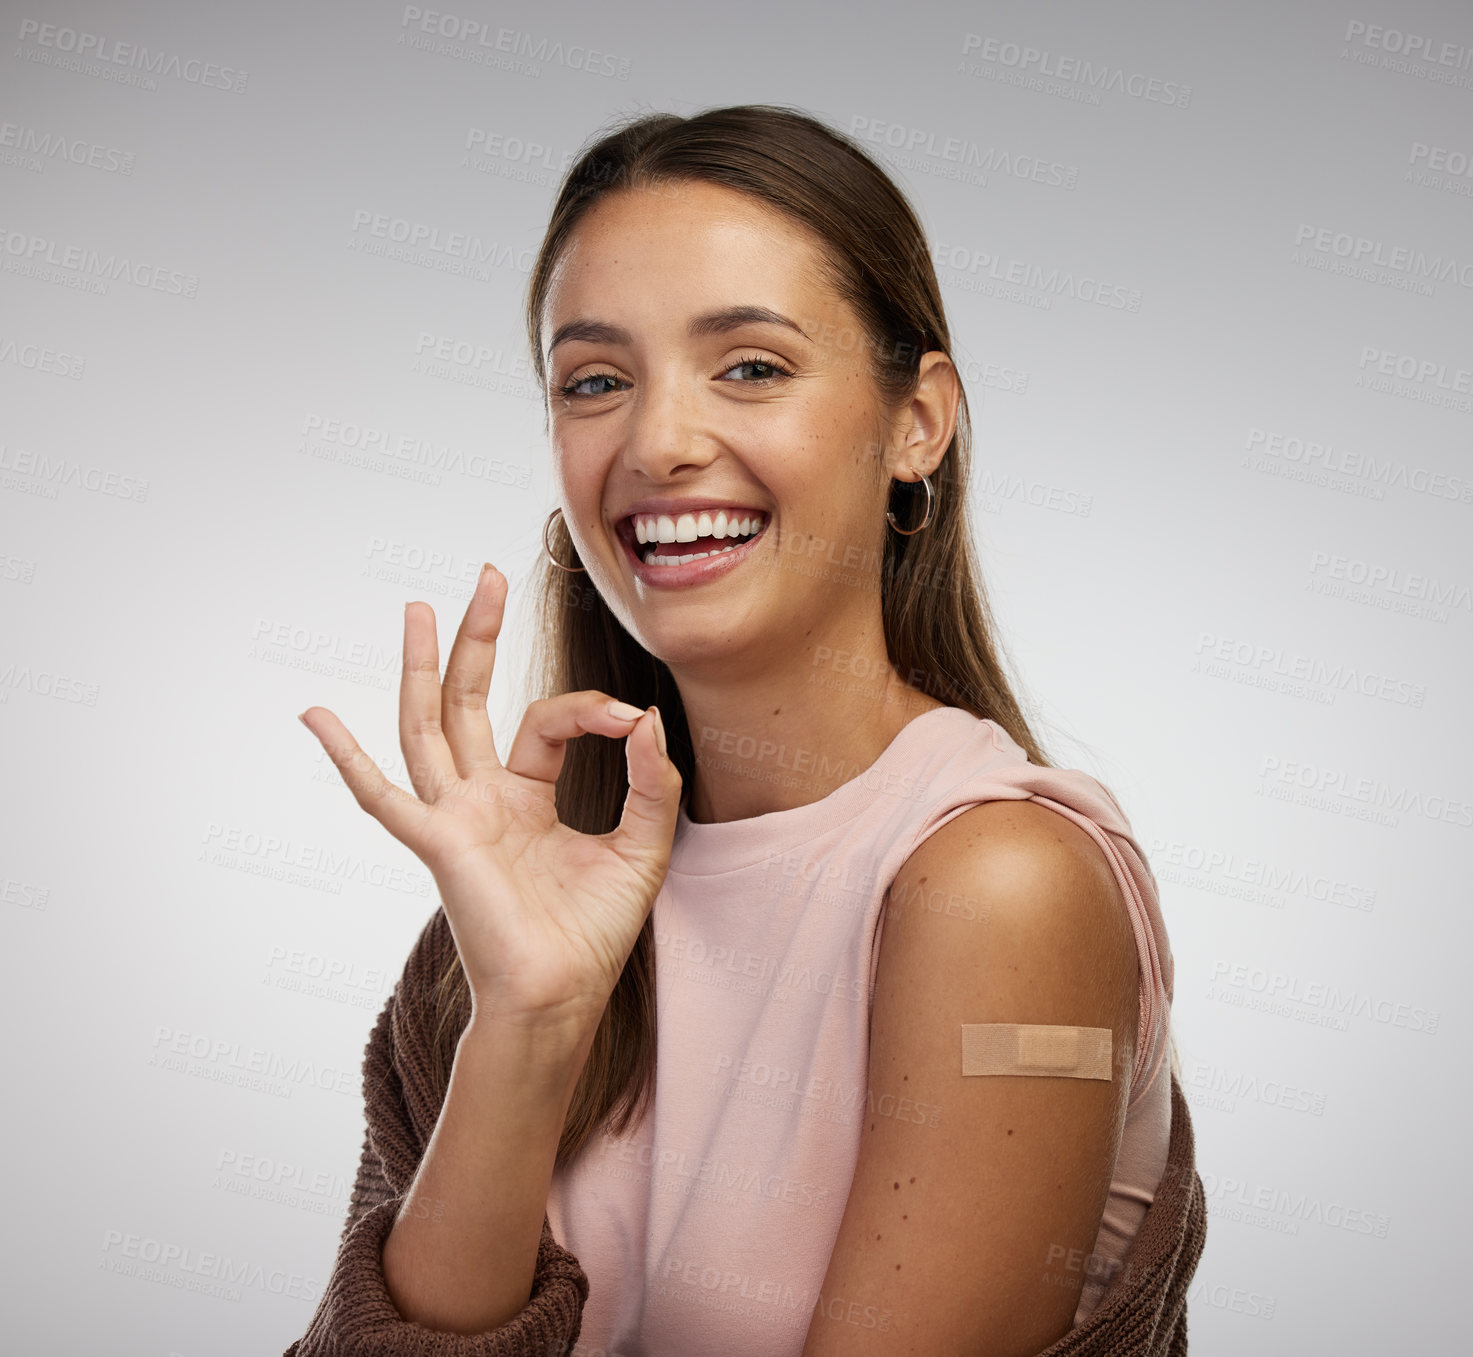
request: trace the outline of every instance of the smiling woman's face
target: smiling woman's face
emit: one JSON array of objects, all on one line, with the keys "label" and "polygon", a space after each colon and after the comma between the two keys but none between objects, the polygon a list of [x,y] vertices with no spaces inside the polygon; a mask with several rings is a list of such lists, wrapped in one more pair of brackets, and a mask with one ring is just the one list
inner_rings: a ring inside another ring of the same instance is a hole
[{"label": "smiling woman's face", "polygon": [[[577,226],[553,277],[543,317],[551,452],[566,524],[589,577],[629,633],[673,668],[731,676],[760,668],[760,652],[792,655],[878,618],[878,574],[890,472],[877,445],[883,418],[856,315],[823,281],[818,247],[805,230],[749,196],[705,182],[684,182],[668,190],[627,190],[608,196]],[[711,536],[723,508],[749,531],[736,540]],[[633,513],[644,527],[668,518],[664,545],[641,545]],[[713,554],[687,565],[668,563],[710,548]],[[873,588],[853,588],[855,576],[873,577]]]}]

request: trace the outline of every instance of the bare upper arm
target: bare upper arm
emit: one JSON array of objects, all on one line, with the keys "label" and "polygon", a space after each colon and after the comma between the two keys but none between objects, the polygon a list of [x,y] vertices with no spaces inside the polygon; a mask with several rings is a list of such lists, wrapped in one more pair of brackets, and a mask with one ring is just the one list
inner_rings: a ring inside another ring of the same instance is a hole
[{"label": "bare upper arm", "polygon": [[[1123,1127],[1136,1039],[1139,975],[1134,936],[1109,861],[1087,830],[1038,802],[997,800],[966,810],[919,845],[895,880],[881,938],[871,1021],[870,1102],[848,1202],[804,1351],[805,1357],[977,1354],[1024,1357],[1044,1349],[1071,1326],[1079,1289],[1059,1280],[1058,1259],[1094,1246]],[[1114,1047],[1113,1079],[961,1075],[961,1025],[993,1022],[1110,1028]],[[883,1113],[902,1098],[939,1107],[935,1123]]]}]

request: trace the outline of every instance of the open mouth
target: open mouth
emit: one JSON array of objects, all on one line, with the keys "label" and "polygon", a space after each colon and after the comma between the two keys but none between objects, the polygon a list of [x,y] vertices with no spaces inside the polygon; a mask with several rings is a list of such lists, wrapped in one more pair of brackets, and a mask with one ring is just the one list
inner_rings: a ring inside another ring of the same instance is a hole
[{"label": "open mouth", "polygon": [[753,542],[766,529],[766,516],[760,512],[719,510],[714,514],[707,511],[674,515],[635,514],[621,521],[618,533],[632,554],[644,565],[654,568],[672,568],[727,554]]}]

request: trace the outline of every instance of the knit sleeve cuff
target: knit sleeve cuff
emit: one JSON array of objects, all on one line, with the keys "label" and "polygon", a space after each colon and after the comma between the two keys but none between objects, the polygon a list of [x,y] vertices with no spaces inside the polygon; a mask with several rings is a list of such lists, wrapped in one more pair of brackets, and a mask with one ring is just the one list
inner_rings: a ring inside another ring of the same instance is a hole
[{"label": "knit sleeve cuff", "polygon": [[505,1324],[481,1334],[463,1335],[431,1329],[401,1316],[387,1289],[381,1252],[404,1198],[395,1195],[377,1204],[361,1217],[342,1243],[329,1281],[306,1334],[287,1351],[286,1357],[448,1357],[556,1357],[570,1353],[579,1331],[589,1283],[575,1256],[557,1244],[545,1228],[539,1248],[531,1296],[526,1307]]}]

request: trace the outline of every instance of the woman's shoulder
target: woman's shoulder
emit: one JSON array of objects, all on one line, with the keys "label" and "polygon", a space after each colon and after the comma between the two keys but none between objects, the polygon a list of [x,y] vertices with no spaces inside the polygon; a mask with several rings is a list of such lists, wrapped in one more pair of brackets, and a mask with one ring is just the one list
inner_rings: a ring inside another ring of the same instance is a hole
[{"label": "woman's shoulder", "polygon": [[922,713],[913,746],[916,772],[924,774],[925,806],[918,829],[918,840],[929,835],[961,810],[987,801],[1041,798],[1111,833],[1132,839],[1133,831],[1119,799],[1104,781],[1081,768],[1033,761],[1025,748],[1000,721],[957,707],[937,707]]},{"label": "woman's shoulder", "polygon": [[1134,995],[1138,982],[1136,939],[1117,875],[1096,839],[1076,822],[1036,799],[988,799],[966,807],[914,847],[895,876],[887,918],[910,907],[929,946],[972,954],[978,966],[1032,970],[1036,984],[1066,993],[1081,973],[1109,983],[1117,999]]},{"label": "woman's shoulder", "polygon": [[[1101,1186],[1110,1181],[1128,1098],[1125,1075],[1134,1057],[1137,1021],[1134,941],[1114,896],[1115,880],[1089,835],[1054,811],[1030,801],[989,800],[968,809],[915,849],[895,880],[878,951],[868,1047],[870,1089],[940,1109],[934,1129],[919,1134],[897,1114],[866,1117],[851,1195],[828,1281],[839,1295],[862,1289],[878,1304],[901,1308],[943,1307],[966,1294],[980,1313],[1009,1313],[1015,1322],[1066,1322],[1077,1298],[1045,1287],[1020,1296],[1019,1260],[1046,1258],[1051,1247],[1088,1254],[1100,1229]],[[1111,1039],[1108,1076],[979,1078],[965,1062],[973,1027],[1106,1028]],[[873,1270],[873,1241],[883,1233],[886,1251],[905,1263],[904,1274]],[[957,1202],[985,1203],[989,1228],[976,1229],[976,1211],[958,1211]],[[906,1248],[924,1251],[924,1264],[912,1270]]]}]

